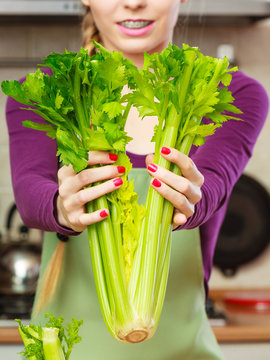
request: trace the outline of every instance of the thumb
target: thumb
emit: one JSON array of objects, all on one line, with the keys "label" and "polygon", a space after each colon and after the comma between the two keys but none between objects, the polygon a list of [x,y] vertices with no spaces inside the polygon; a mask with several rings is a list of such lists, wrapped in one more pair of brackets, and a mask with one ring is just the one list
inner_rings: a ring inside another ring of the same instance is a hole
[{"label": "thumb", "polygon": [[155,154],[148,154],[146,157],[145,161],[146,165],[147,168],[149,164],[153,161],[154,155]]}]

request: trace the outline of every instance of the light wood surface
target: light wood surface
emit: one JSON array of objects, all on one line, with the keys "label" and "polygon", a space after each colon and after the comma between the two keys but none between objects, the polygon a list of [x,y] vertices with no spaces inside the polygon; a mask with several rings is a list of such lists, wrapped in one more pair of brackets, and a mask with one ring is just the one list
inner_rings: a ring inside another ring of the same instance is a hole
[{"label": "light wood surface", "polygon": [[22,342],[18,329],[15,327],[2,327],[4,328],[0,328],[0,344],[18,344],[22,343]]},{"label": "light wood surface", "polygon": [[[222,326],[220,327],[212,327],[214,333],[219,343],[240,342],[270,342],[270,327],[252,326]],[[0,344],[18,344],[22,343],[22,341],[17,328],[0,328]]]},{"label": "light wood surface", "polygon": [[270,326],[233,326],[227,326],[221,327],[212,327],[213,331],[219,343],[238,342],[270,342]]}]

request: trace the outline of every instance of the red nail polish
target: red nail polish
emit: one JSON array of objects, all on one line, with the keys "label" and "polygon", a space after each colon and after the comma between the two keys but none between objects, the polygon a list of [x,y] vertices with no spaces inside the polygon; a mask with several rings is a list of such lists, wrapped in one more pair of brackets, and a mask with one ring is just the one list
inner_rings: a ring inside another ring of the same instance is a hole
[{"label": "red nail polish", "polygon": [[115,186],[119,186],[123,184],[123,182],[122,178],[117,178],[113,180],[113,182]]},{"label": "red nail polish", "polygon": [[148,170],[152,172],[156,172],[158,167],[156,167],[158,166],[152,163],[150,163],[147,168],[148,168]]},{"label": "red nail polish", "polygon": [[161,149],[161,153],[165,155],[167,155],[171,153],[171,150],[170,149],[166,147],[162,147]]},{"label": "red nail polish", "polygon": [[107,211],[108,210],[102,210],[100,213],[100,217],[104,218],[108,216],[109,215]]},{"label": "red nail polish", "polygon": [[121,166],[117,166],[117,169],[119,173],[124,173],[125,171],[125,167]]},{"label": "red nail polish", "polygon": [[158,179],[154,178],[153,182],[152,180],[152,185],[156,187],[161,187],[161,183]]},{"label": "red nail polish", "polygon": [[118,157],[116,154],[110,153],[109,152],[109,156],[110,160],[115,161],[119,158]]}]

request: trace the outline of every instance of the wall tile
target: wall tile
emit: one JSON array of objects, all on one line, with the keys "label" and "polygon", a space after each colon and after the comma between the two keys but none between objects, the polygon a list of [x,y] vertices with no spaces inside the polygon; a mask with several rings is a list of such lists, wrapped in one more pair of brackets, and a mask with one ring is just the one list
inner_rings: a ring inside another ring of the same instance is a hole
[{"label": "wall tile", "polygon": [[14,197],[12,192],[11,189],[7,188],[6,189],[2,187],[0,189],[0,231],[2,235],[6,235],[6,221],[8,212],[10,208],[14,202]]},{"label": "wall tile", "polygon": [[16,57],[14,58],[27,57],[28,52],[27,39],[28,28],[24,26],[25,27],[19,26],[0,26],[0,58],[9,58]]},{"label": "wall tile", "polygon": [[[45,57],[51,52],[64,52],[66,48],[67,50],[71,51],[70,46],[70,38],[74,39],[74,35],[72,36],[69,34],[75,34],[80,30],[75,26],[42,26],[37,28],[35,27],[30,27],[29,30],[28,37],[29,55],[34,58],[38,58]],[[76,50],[80,49],[79,48],[79,44],[78,42]],[[74,48],[74,42],[72,42],[73,46]]]},{"label": "wall tile", "polygon": [[[5,112],[7,98],[5,94],[0,90],[0,147],[5,145],[7,149],[8,147],[8,132],[6,124],[6,110]],[[1,68],[0,66],[0,83],[5,80],[18,80],[23,77],[28,73],[34,71],[34,69],[32,68]]]},{"label": "wall tile", "polygon": [[6,95],[5,97],[1,92],[0,94],[0,146],[3,146],[8,147],[8,139],[6,122],[5,117]]},{"label": "wall tile", "polygon": [[0,147],[0,158],[1,170],[0,183],[0,187],[9,188],[11,189],[11,179],[10,170],[9,155],[9,151],[8,147],[4,146]]}]

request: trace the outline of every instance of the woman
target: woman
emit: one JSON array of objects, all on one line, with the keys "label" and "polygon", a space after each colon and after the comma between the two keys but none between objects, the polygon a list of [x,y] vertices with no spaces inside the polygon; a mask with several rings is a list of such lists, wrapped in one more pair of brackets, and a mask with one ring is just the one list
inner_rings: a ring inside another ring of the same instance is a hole
[{"label": "woman", "polygon": [[[236,100],[234,104],[243,111],[243,122],[231,121],[207,140],[201,148],[192,148],[190,158],[171,148],[162,148],[161,155],[181,168],[183,176],[177,176],[151,163],[153,151],[153,145],[150,141],[156,119],[141,120],[134,109],[127,121],[126,131],[134,140],[128,144],[127,150],[134,167],[132,175],[137,181],[136,189],[143,199],[146,189],[145,184],[152,174],[151,185],[174,205],[173,227],[182,231],[174,231],[171,266],[166,299],[158,330],[152,339],[136,345],[120,344],[113,339],[104,325],[98,305],[91,268],[87,237],[83,231],[89,224],[101,221],[109,215],[108,209],[100,209],[97,213],[85,214],[84,204],[102,195],[117,189],[122,185],[117,179],[124,169],[114,167],[115,157],[105,152],[89,152],[89,165],[104,164],[103,168],[83,170],[78,176],[71,167],[62,167],[58,172],[58,162],[56,156],[56,144],[45,135],[22,127],[22,120],[29,119],[30,113],[19,109],[20,105],[10,98],[7,105],[7,119],[10,137],[11,167],[16,203],[26,225],[46,231],[44,242],[41,272],[43,272],[57,245],[63,243],[55,236],[56,232],[70,237],[65,250],[63,270],[54,298],[45,311],[64,316],[67,321],[70,317],[83,318],[84,324],[80,334],[84,340],[74,348],[72,359],[144,359],[157,360],[202,359],[207,360],[223,358],[207,321],[204,306],[207,284],[211,271],[213,254],[218,233],[226,210],[226,206],[233,186],[243,171],[265,120],[268,109],[268,99],[264,90],[257,82],[239,72],[234,74],[230,89]],[[107,49],[121,51],[139,67],[143,65],[143,50],[150,53],[162,51],[172,39],[181,0],[82,0],[88,10],[84,23],[83,46],[92,51],[90,38],[100,41]],[[107,180],[103,184],[83,190],[86,185],[99,180]],[[145,160],[148,166],[146,171]]]}]

